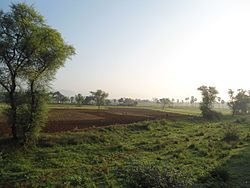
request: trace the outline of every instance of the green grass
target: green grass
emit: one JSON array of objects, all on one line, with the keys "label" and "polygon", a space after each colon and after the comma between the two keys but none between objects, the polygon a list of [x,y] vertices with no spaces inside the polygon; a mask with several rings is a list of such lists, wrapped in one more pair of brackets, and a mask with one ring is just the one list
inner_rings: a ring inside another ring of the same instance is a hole
[{"label": "green grass", "polygon": [[[101,109],[118,108],[129,108],[146,109],[157,110],[175,113],[183,114],[187,115],[191,115],[200,116],[201,114],[201,112],[198,106],[194,107],[190,106],[191,107],[185,106],[181,107],[171,107],[163,109],[162,109],[161,105],[157,104],[150,106],[149,105],[145,106],[140,105],[136,106],[102,106]],[[78,109],[97,109],[97,107],[93,105],[83,105],[79,106],[74,104],[50,104],[49,107],[52,108],[64,108],[69,109],[67,108]],[[231,112],[229,109],[225,108],[216,108],[213,110],[220,112],[225,115],[229,115]]]},{"label": "green grass", "polygon": [[[200,119],[168,121],[163,120],[157,121],[142,122],[128,125],[123,127],[119,126],[82,132],[71,132],[56,134],[43,134],[37,146],[31,149],[21,149],[14,152],[10,150],[10,146],[6,144],[1,144],[0,161],[0,186],[14,186],[43,187],[60,186],[99,187],[123,187],[123,180],[121,175],[124,170],[132,164],[148,164],[165,169],[169,169],[170,173],[174,170],[183,179],[191,186],[197,185],[203,177],[207,180],[206,183],[214,183],[210,176],[212,171],[219,167],[225,168],[229,172],[230,179],[227,185],[233,187],[242,186],[249,187],[250,179],[250,134],[249,118],[242,120],[239,117],[237,121],[231,117],[227,117],[219,122],[208,122]],[[236,142],[226,142],[222,140],[227,126],[235,126],[240,136],[240,140]]]}]

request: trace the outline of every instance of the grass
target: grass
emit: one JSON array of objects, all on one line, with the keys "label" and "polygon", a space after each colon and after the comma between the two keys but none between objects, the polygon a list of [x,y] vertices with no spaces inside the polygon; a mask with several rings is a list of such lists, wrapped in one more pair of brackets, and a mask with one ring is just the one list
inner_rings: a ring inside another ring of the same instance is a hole
[{"label": "grass", "polygon": [[[200,116],[201,114],[201,112],[198,105],[194,106],[180,106],[170,107],[163,109],[162,110],[162,106],[160,104],[156,104],[154,105],[149,105],[145,106],[141,105],[135,106],[102,106],[101,109],[118,108],[133,108],[157,110],[168,112],[183,114],[187,115],[191,115]],[[49,107],[52,108],[63,108],[70,109],[68,108],[77,109],[98,109],[96,106],[92,105],[83,105],[79,106],[74,104],[50,104]],[[225,115],[229,115],[231,113],[230,109],[226,108],[216,108],[213,110],[220,112]]]},{"label": "grass", "polygon": [[[229,174],[229,180],[226,184],[233,187],[242,186],[249,187],[250,179],[250,134],[249,118],[242,122],[236,120],[230,117],[226,117],[225,119],[219,122],[208,122],[200,119],[168,121],[163,120],[155,121],[148,121],[132,124],[125,126],[118,126],[82,132],[69,132],[57,134],[43,134],[40,139],[37,146],[30,149],[21,149],[17,151],[12,151],[6,142],[1,144],[0,161],[0,186],[39,187],[71,186],[88,187],[124,187],[122,175],[125,169],[132,164],[146,164],[168,170],[170,174],[174,172],[184,180],[189,187],[197,185],[201,186],[210,185],[217,185],[211,174],[215,169],[223,167]],[[226,129],[229,125],[236,127],[239,135],[239,140],[234,142],[229,142],[223,141]]]}]

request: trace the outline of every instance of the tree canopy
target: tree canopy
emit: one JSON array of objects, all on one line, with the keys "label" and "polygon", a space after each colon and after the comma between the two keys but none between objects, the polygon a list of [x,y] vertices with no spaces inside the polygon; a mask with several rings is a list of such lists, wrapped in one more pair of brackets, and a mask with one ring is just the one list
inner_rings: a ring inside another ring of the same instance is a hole
[{"label": "tree canopy", "polygon": [[96,104],[98,107],[99,110],[101,106],[105,104],[105,100],[108,96],[108,93],[105,92],[99,89],[100,90],[94,91],[90,91],[90,93],[91,93],[94,100],[95,100]]},{"label": "tree canopy", "polygon": [[[41,93],[45,91],[49,83],[54,77],[57,70],[64,65],[65,61],[72,55],[75,53],[73,47],[65,43],[59,32],[49,26],[45,23],[44,19],[34,8],[29,6],[24,3],[19,3],[17,4],[12,4],[10,12],[6,12],[0,11],[0,85],[4,88],[8,95],[8,100],[10,107],[7,113],[12,129],[12,133],[15,140],[18,137],[17,128],[20,129],[20,126],[25,126],[19,124],[18,120],[23,113],[29,116],[29,122],[25,122],[25,125],[29,125],[30,128],[34,129],[36,114],[39,107],[39,102],[41,98]],[[20,101],[20,91],[24,91],[26,100]]]},{"label": "tree canopy", "polygon": [[212,110],[213,106],[213,104],[216,100],[218,92],[215,87],[207,86],[201,86],[197,89],[200,91],[201,91],[202,97],[202,102],[200,104],[200,109],[202,113],[202,116],[207,119],[218,119],[221,115],[218,113]]}]

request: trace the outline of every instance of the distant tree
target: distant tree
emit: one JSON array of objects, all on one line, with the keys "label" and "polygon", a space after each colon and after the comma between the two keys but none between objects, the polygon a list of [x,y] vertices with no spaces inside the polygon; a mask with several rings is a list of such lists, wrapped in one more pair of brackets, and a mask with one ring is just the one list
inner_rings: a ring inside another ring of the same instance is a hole
[{"label": "distant tree", "polygon": [[77,94],[76,96],[75,94],[75,100],[78,105],[82,105],[84,100],[84,98],[81,94]]},{"label": "distant tree", "polygon": [[83,104],[88,105],[93,105],[94,104],[94,100],[95,100],[93,96],[86,96],[84,99]]},{"label": "distant tree", "polygon": [[153,101],[155,103],[160,103],[158,98],[153,98],[152,102]]},{"label": "distant tree", "polygon": [[[135,106],[139,103],[135,100],[130,98],[121,98],[117,101],[119,101],[119,105],[126,106]],[[148,102],[147,100],[146,102]]]},{"label": "distant tree", "polygon": [[195,97],[193,96],[191,96],[190,100],[190,104],[194,104],[195,100]]},{"label": "distant tree", "polygon": [[165,109],[166,106],[170,106],[172,103],[169,98],[162,98],[161,97],[160,102],[162,105],[162,109]]},{"label": "distant tree", "polygon": [[212,110],[213,106],[213,104],[216,100],[216,96],[218,93],[218,92],[215,87],[212,87],[202,86],[197,89],[200,91],[201,91],[202,97],[202,102],[200,104],[200,109],[202,113],[202,116],[207,119],[216,119],[220,118],[221,115],[218,113]]},{"label": "distant tree", "polygon": [[55,101],[57,103],[63,103],[68,101],[69,99],[61,93],[59,91],[55,91],[57,92],[52,93],[52,97],[53,101]]},{"label": "distant tree", "polygon": [[124,98],[119,98],[121,99],[118,99],[119,104],[122,104],[124,102]]},{"label": "distant tree", "polygon": [[240,114],[247,114],[249,111],[250,100],[250,96],[248,94],[246,90],[240,89],[236,90],[239,92],[234,96],[234,91],[230,89],[229,90],[228,92],[230,99],[229,103],[228,101],[228,106],[231,108],[232,112],[233,115]]},{"label": "distant tree", "polygon": [[73,104],[74,102],[75,97],[71,96],[70,99],[70,103]]},{"label": "distant tree", "polygon": [[104,104],[107,105],[111,105],[111,100],[107,99],[106,98]]},{"label": "distant tree", "polygon": [[95,91],[90,91],[90,94],[91,92],[93,99],[94,97],[95,102],[98,107],[99,110],[101,106],[105,104],[105,99],[108,97],[108,93],[105,92],[101,90],[96,90],[98,91],[93,92]]},{"label": "distant tree", "polygon": [[188,103],[189,99],[189,97],[185,98],[186,103]]}]

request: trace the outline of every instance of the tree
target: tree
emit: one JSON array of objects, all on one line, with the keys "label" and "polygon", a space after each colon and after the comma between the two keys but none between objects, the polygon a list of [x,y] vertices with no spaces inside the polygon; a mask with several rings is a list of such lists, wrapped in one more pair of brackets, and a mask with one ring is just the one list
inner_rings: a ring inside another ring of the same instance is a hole
[{"label": "tree", "polygon": [[92,96],[87,96],[84,98],[84,102],[82,102],[86,105],[93,105],[94,103],[94,97]]},{"label": "tree", "polygon": [[81,94],[77,94],[75,97],[75,100],[78,105],[79,105],[83,104],[84,100],[84,98]]},{"label": "tree", "polygon": [[75,97],[71,96],[70,99],[69,99],[71,104],[73,104],[75,99]]},{"label": "tree", "polygon": [[45,112],[43,107],[44,105],[47,87],[49,83],[53,79],[56,72],[64,63],[67,58],[74,54],[74,49],[72,46],[65,44],[63,39],[57,31],[49,27],[45,22],[42,16],[32,7],[30,7],[23,3],[11,4],[11,11],[6,13],[0,10],[0,85],[4,88],[8,95],[8,102],[10,107],[7,111],[7,116],[12,129],[12,134],[14,139],[17,140],[18,136],[17,128],[23,131],[22,136],[27,136],[26,133],[30,135],[37,130],[36,128],[43,124],[46,117]]},{"label": "tree", "polygon": [[247,114],[249,111],[250,100],[250,96],[248,95],[246,90],[240,89],[236,90],[239,92],[234,96],[234,91],[230,89],[229,90],[228,92],[230,99],[229,103],[228,101],[228,106],[231,108],[232,112],[233,115],[242,114]]},{"label": "tree", "polygon": [[57,92],[52,93],[52,98],[54,102],[59,103],[67,102],[69,99],[61,93],[59,91],[55,91]]},{"label": "tree", "polygon": [[191,96],[190,100],[190,104],[193,106],[197,100],[198,99],[193,96]]},{"label": "tree", "polygon": [[118,100],[119,104],[119,105],[124,106],[135,106],[139,103],[135,100],[130,98],[121,98]]},{"label": "tree", "polygon": [[200,109],[202,112],[202,116],[207,119],[218,119],[220,116],[220,114],[212,110],[213,106],[213,104],[216,100],[216,96],[218,93],[218,92],[215,87],[212,87],[202,86],[197,89],[200,91],[201,91],[202,97],[202,102],[200,104]]},{"label": "tree", "polygon": [[96,92],[92,91],[90,91],[91,94],[95,101],[97,106],[98,106],[98,108],[99,110],[101,106],[105,104],[105,100],[108,96],[108,93],[105,92],[101,90],[97,90]]},{"label": "tree", "polygon": [[161,100],[160,98],[160,102],[162,105],[162,109],[165,109],[165,107],[170,105],[173,103],[169,100],[171,99],[166,98],[162,98]]},{"label": "tree", "polygon": [[185,100],[187,104],[189,100],[189,97],[186,97]]}]

